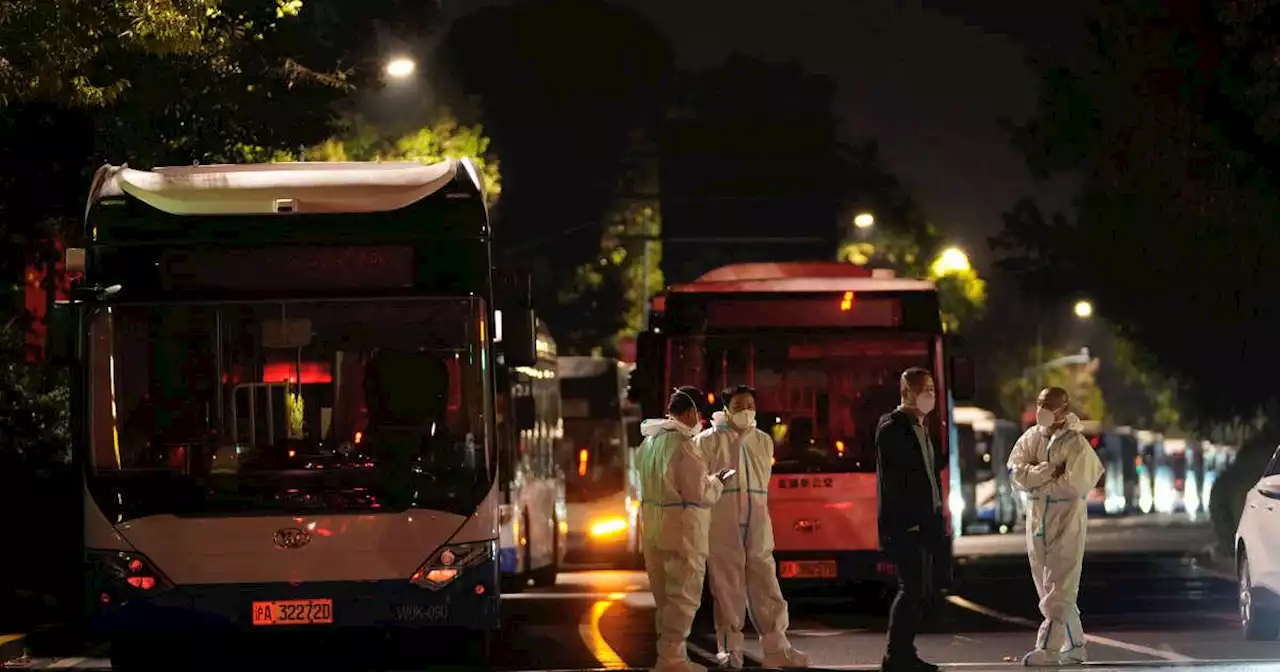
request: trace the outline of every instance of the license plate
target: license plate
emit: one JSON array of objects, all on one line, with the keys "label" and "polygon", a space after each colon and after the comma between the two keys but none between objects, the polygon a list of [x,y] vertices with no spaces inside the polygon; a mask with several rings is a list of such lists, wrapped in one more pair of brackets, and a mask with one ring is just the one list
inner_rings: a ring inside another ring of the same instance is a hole
[{"label": "license plate", "polygon": [[252,607],[253,626],[309,625],[316,624],[332,624],[334,620],[333,602],[329,599],[308,599],[304,600],[292,600],[253,602]]},{"label": "license plate", "polygon": [[780,572],[781,577],[787,579],[833,579],[837,577],[837,569],[835,560],[822,560],[818,561],[785,561],[781,563]]}]

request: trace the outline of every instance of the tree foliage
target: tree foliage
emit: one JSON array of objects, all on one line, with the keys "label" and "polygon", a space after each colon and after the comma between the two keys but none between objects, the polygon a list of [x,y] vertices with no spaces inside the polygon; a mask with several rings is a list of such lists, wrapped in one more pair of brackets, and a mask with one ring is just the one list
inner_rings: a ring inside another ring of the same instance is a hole
[{"label": "tree foliage", "polygon": [[[0,106],[34,101],[57,102],[65,105],[98,107],[114,103],[131,84],[127,71],[117,68],[124,59],[154,57],[178,60],[197,59],[212,69],[230,73],[243,65],[237,52],[248,44],[265,40],[283,20],[298,16],[303,6],[302,0],[277,0],[270,2],[238,0],[122,0],[115,2],[86,2],[82,0],[6,0],[0,10]],[[296,62],[279,64],[296,76],[305,72]]]},{"label": "tree foliage", "polygon": [[1012,137],[1037,175],[1074,174],[1079,178],[1078,218],[1047,217],[1028,200],[1015,205],[993,246],[1009,255],[1005,265],[1048,293],[1082,292],[1092,297],[1100,313],[1115,321],[1122,337],[1152,355],[1151,361],[1182,383],[1199,422],[1250,416],[1261,403],[1278,396],[1268,377],[1241,374],[1275,369],[1277,353],[1257,337],[1278,331],[1280,316],[1272,307],[1280,282],[1280,236],[1275,236],[1275,212],[1280,211],[1277,172],[1280,168],[1280,111],[1274,91],[1280,90],[1280,69],[1270,28],[1280,15],[1280,3],[1273,0],[1192,1],[1114,0],[1103,3],[1093,27],[1094,55],[1084,66],[1046,68],[1037,112],[1024,123],[1011,127]]},{"label": "tree foliage", "polygon": [[926,278],[935,282],[938,290],[944,328],[953,332],[981,317],[985,308],[986,290],[985,282],[972,267],[955,267],[941,263],[941,254],[945,250],[943,238],[931,224],[913,232],[894,229],[892,222],[881,224],[878,218],[873,232],[864,234],[850,223],[851,235],[841,247],[837,259],[861,266],[892,269],[900,277]]},{"label": "tree foliage", "polygon": [[1032,368],[1075,353],[1069,353],[1033,347],[1026,355],[1027,365],[1020,369],[1011,369],[1004,372],[999,392],[1004,417],[1020,419],[1033,410],[1038,393],[1045,387],[1060,387],[1068,391],[1071,398],[1072,409],[1083,418],[1100,421],[1106,418],[1107,408],[1102,392],[1095,379],[1101,362],[1096,357],[1083,364],[1068,364],[1041,368],[1035,373]]},{"label": "tree foliage", "polygon": [[491,208],[496,204],[502,189],[499,159],[489,152],[490,141],[480,125],[464,125],[445,110],[433,124],[400,136],[389,136],[356,116],[342,122],[342,133],[299,152],[246,145],[238,147],[239,156],[245,162],[308,161],[372,161],[387,162],[408,161],[429,164],[448,159],[468,158],[472,160],[485,186],[486,204]]},{"label": "tree foliage", "polygon": [[[607,225],[601,239],[601,252],[598,257],[578,267],[573,283],[560,292],[561,301],[570,304],[585,303],[596,309],[593,318],[572,329],[571,339],[581,345],[589,345],[605,354],[616,354],[621,340],[634,337],[645,329],[646,299],[664,292],[664,276],[661,268],[662,252],[660,207],[656,201],[644,199],[619,199],[606,216]],[[609,292],[617,292],[621,302],[612,312],[598,310]]]}]

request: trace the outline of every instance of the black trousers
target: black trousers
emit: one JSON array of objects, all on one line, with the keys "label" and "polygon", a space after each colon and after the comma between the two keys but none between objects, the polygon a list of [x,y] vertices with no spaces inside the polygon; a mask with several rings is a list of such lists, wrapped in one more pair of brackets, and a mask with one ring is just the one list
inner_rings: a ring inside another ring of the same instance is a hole
[{"label": "black trousers", "polygon": [[884,550],[897,569],[899,588],[890,610],[886,656],[891,659],[913,660],[917,655],[914,642],[923,612],[934,589],[933,575],[936,550],[934,544],[927,540],[919,532],[912,532],[884,540]]}]

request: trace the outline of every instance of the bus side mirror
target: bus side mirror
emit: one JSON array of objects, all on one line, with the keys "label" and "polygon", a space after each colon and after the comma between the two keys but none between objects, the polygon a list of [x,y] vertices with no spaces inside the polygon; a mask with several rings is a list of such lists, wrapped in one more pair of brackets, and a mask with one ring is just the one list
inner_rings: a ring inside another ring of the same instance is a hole
[{"label": "bus side mirror", "polygon": [[969,401],[973,399],[976,387],[974,365],[973,361],[970,357],[957,356],[950,359],[950,371],[951,391],[955,401]]},{"label": "bus side mirror", "polygon": [[47,316],[48,354],[50,363],[55,366],[68,366],[78,361],[78,310],[73,304],[65,302],[57,302]]},{"label": "bus side mirror", "polygon": [[513,407],[515,426],[517,431],[524,431],[533,430],[536,425],[536,405],[533,396],[516,397],[513,401]]}]

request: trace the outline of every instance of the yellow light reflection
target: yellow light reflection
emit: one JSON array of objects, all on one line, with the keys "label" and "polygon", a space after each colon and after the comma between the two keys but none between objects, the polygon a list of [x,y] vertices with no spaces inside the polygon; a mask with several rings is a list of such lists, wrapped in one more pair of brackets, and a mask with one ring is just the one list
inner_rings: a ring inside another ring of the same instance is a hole
[{"label": "yellow light reflection", "polygon": [[627,669],[627,665],[605,639],[600,629],[601,620],[610,607],[614,604],[614,600],[601,600],[594,603],[584,623],[580,627],[580,635],[588,649],[604,669]]}]

